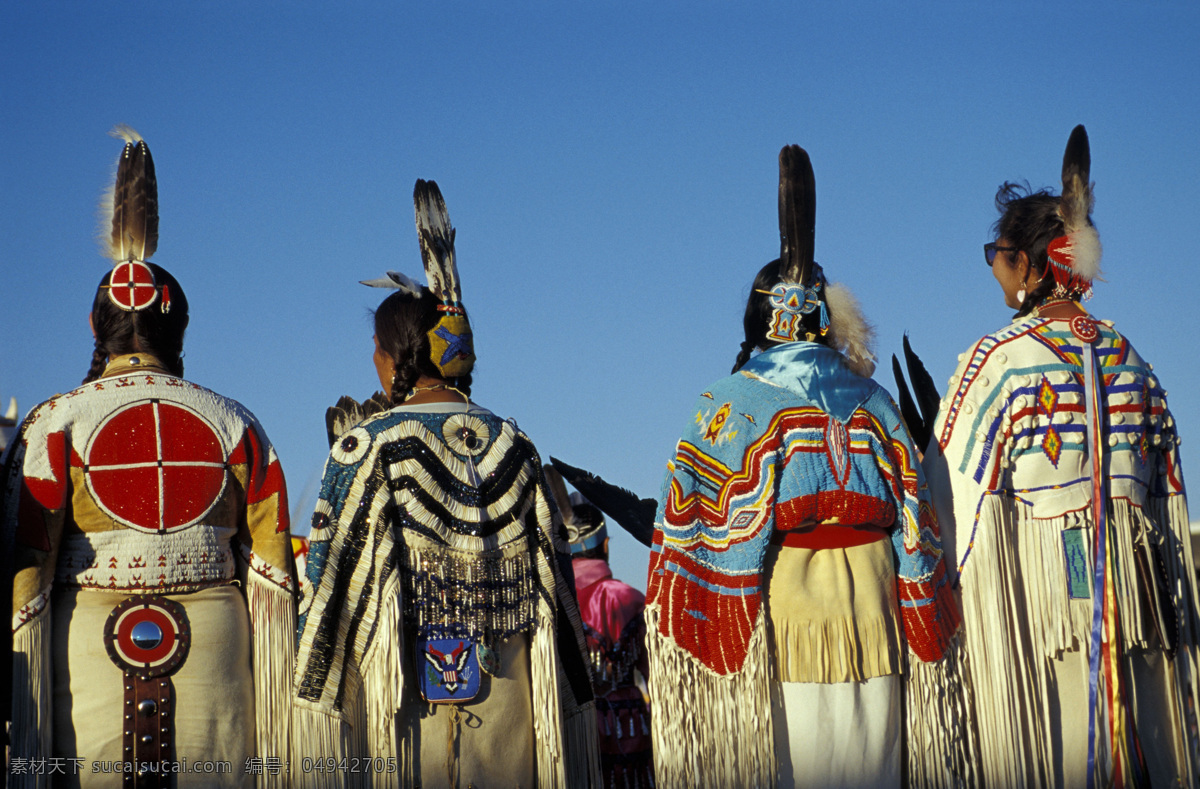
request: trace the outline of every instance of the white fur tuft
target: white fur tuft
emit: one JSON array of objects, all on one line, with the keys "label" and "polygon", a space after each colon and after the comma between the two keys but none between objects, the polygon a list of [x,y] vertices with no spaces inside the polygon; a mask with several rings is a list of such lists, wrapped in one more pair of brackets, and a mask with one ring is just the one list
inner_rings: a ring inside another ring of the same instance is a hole
[{"label": "white fur tuft", "polygon": [[862,377],[870,377],[875,370],[874,329],[864,318],[858,301],[849,288],[840,283],[830,283],[826,288],[826,300],[830,318],[829,338],[831,346],[843,354],[851,370]]},{"label": "white fur tuft", "polygon": [[1070,235],[1070,249],[1072,257],[1072,267],[1075,273],[1089,282],[1095,280],[1101,276],[1100,262],[1102,254],[1102,246],[1096,229],[1090,225],[1076,231]]},{"label": "white fur tuft", "polygon": [[109,135],[115,138],[123,139],[127,143],[134,143],[141,142],[143,139],[139,133],[126,124],[120,123],[115,126],[109,131]]}]

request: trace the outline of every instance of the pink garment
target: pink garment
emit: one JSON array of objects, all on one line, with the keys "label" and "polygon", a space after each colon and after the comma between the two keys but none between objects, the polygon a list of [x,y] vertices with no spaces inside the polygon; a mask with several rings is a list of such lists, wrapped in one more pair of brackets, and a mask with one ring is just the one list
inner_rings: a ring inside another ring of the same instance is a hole
[{"label": "pink garment", "polygon": [[620,640],[623,631],[630,621],[641,614],[645,604],[645,595],[629,585],[612,578],[612,572],[607,562],[601,559],[573,559],[573,565],[578,599],[582,617],[587,624],[614,644]]},{"label": "pink garment", "polygon": [[649,709],[637,680],[635,669],[644,678],[649,674],[644,645],[645,627],[642,615],[645,599],[643,594],[629,585],[613,579],[610,567],[605,560],[580,558],[572,560],[579,607],[583,619],[597,705],[597,724],[600,737],[602,770],[605,787],[647,789],[653,786]]}]

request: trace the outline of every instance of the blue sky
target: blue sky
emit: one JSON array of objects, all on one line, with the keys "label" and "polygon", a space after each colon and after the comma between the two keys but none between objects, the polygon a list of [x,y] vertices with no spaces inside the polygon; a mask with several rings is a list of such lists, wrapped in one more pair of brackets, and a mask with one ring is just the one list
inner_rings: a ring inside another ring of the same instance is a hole
[{"label": "blue sky", "polygon": [[[459,266],[477,340],[475,400],[520,424],[540,449],[648,495],[657,495],[664,465],[699,393],[730,369],[741,339],[740,313],[754,272],[778,253],[776,155],[783,144],[801,143],[812,155],[818,187],[816,252],[830,277],[852,286],[879,332],[880,382],[892,389],[887,363],[905,330],[941,385],[971,342],[1010,318],[979,249],[989,239],[995,188],[1009,178],[1057,188],[1063,146],[1076,122],[1089,128],[1106,278],[1088,307],[1126,333],[1162,376],[1182,435],[1185,471],[1198,467],[1200,388],[1192,315],[1200,288],[1191,233],[1200,212],[1200,164],[1194,143],[1200,123],[1200,5],[1182,2],[1114,3],[514,3],[93,3],[48,1],[0,4],[0,81],[7,121],[1,129],[4,284],[0,350],[0,397],[27,408],[80,382],[91,358],[86,312],[105,263],[94,244],[95,206],[121,146],[104,133],[119,121],[139,129],[152,148],[160,180],[161,239],[155,259],[182,280],[192,306],[186,361],[188,378],[242,401],[260,417],[281,456],[297,508],[308,508],[326,451],[323,410],[345,392],[362,399],[376,388],[368,312],[383,295],[356,283],[390,269],[421,273],[410,196],[416,177],[439,182],[458,232]],[[617,573],[643,587],[646,553],[622,535],[613,543]]]}]

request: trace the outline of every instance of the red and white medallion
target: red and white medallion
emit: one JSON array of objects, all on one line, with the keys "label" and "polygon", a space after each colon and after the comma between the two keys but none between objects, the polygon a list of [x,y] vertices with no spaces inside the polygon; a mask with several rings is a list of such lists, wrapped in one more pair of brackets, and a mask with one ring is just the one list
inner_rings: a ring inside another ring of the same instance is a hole
[{"label": "red and white medallion", "polygon": [[141,261],[132,260],[119,263],[114,267],[110,278],[109,293],[110,300],[124,311],[139,311],[147,308],[155,302],[158,294],[153,273],[147,264]]},{"label": "red and white medallion", "polygon": [[1085,343],[1092,344],[1099,336],[1099,332],[1095,322],[1092,318],[1082,315],[1078,315],[1071,319],[1070,326],[1072,332],[1076,338]]},{"label": "red and white medallion", "polygon": [[135,596],[124,601],[113,610],[106,621],[104,635],[106,649],[110,657],[119,668],[150,677],[168,674],[181,665],[186,658],[190,645],[190,630],[184,608],[174,601],[158,596]]},{"label": "red and white medallion", "polygon": [[92,436],[86,451],[84,470],[87,486],[97,504],[104,512],[128,527],[147,532],[163,532],[186,528],[199,522],[220,498],[226,484],[228,455],[216,430],[208,420],[196,411],[179,403],[151,399],[128,404],[109,415]]}]

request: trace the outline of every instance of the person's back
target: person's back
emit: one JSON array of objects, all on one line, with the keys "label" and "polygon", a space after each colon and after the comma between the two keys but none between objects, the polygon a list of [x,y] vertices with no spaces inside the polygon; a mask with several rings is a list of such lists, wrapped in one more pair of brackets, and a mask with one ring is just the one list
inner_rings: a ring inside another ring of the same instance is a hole
[{"label": "person's back", "polygon": [[970,738],[955,736],[958,615],[942,560],[939,532],[907,430],[891,398],[871,378],[870,332],[846,287],[828,281],[811,256],[815,197],[811,167],[803,150],[793,145],[780,153],[781,258],[761,268],[752,286],[743,323],[746,336],[732,373],[700,395],[671,459],[655,524],[647,591],[647,622],[658,786],[901,786],[905,762],[914,785],[940,784],[966,759]]},{"label": "person's back", "polygon": [[[144,242],[114,255],[117,265],[97,287],[90,317],[97,344],[85,383],[36,407],[26,420],[7,464],[6,533],[14,542],[14,688],[12,753],[31,773],[14,772],[16,783],[41,781],[32,766],[54,757],[70,766],[59,780],[91,786],[120,785],[126,773],[141,768],[179,772],[179,786],[245,786],[248,762],[286,752],[288,725],[287,681],[293,631],[295,589],[284,478],[273,449],[253,415],[236,402],[183,379],[182,347],[189,316],[187,297],[171,273],[147,260],[155,244]],[[141,161],[144,198],[153,198],[153,168],[144,141],[129,142],[121,161]],[[118,191],[133,192],[125,163],[118,175]],[[212,766],[211,774],[180,768],[185,764]]]},{"label": "person's back", "polygon": [[[457,289],[451,230],[436,183],[418,181],[415,199],[429,282],[445,288],[437,294],[399,275],[386,282],[405,282],[375,310],[375,366],[392,406],[335,435],[316,508],[307,559],[309,587],[302,602],[295,686],[296,748],[319,768],[326,758],[381,767],[350,779],[380,786],[569,786],[591,784],[597,766],[593,705],[574,600],[560,571],[567,558],[534,445],[515,425],[470,402],[474,355],[471,329]],[[341,785],[345,776],[293,763],[293,777],[299,785]]]},{"label": "person's back", "polygon": [[571,552],[575,587],[591,671],[592,688],[595,696],[603,786],[619,786],[631,789],[648,789],[654,785],[651,732],[651,713],[646,694],[649,669],[645,649],[644,594],[613,576],[609,561],[609,538],[604,514],[578,492],[568,495],[559,471],[552,465],[544,466],[546,480],[561,514]]},{"label": "person's back", "polygon": [[1064,156],[1062,197],[1005,184],[997,194],[996,240],[984,245],[985,258],[1009,308],[1019,310],[1012,323],[978,340],[962,356],[940,410],[925,463],[942,518],[955,521],[955,541],[982,779],[989,785],[1082,787],[1109,781],[1169,785],[1195,782],[1196,737],[1187,712],[1196,702],[1197,618],[1186,503],[1175,425],[1156,374],[1121,333],[1090,315],[1081,305],[1099,274],[1100,243],[1091,219],[1088,137],[1081,125],[1073,131]]}]

